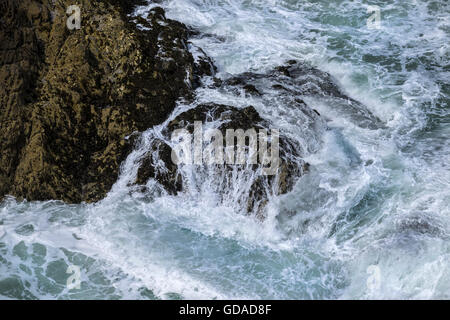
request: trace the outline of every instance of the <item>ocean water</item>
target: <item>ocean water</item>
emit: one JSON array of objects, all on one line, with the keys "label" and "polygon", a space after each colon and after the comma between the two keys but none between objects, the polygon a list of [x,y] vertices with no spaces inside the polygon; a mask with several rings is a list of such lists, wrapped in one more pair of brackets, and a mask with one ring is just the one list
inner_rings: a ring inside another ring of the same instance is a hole
[{"label": "ocean water", "polygon": [[[220,77],[225,78],[247,71],[264,72],[291,59],[302,61],[330,74],[347,95],[360,102],[359,106],[381,120],[381,126],[365,126],[354,105],[333,97],[303,96],[304,101],[322,115],[321,119],[312,120],[289,104],[289,99],[268,91],[262,99],[203,87],[197,89],[197,102],[215,101],[240,107],[251,105],[283,133],[300,142],[311,171],[299,179],[290,193],[269,199],[265,221],[244,214],[234,202],[252,177],[239,175],[225,190],[217,188],[217,172],[192,168],[183,172],[185,179],[196,186],[177,196],[166,195],[150,180],[145,194],[128,185],[136,175],[138,163],[155,137],[161,137],[165,124],[144,133],[140,144],[124,163],[120,177],[106,198],[97,204],[68,205],[58,201],[30,202],[7,198],[0,205],[0,299],[226,299],[230,298],[301,299],[450,299],[450,83],[450,4],[446,1],[254,0],[169,0],[162,3],[168,17],[185,23],[208,35],[191,39],[191,48],[200,47],[215,60]],[[367,26],[367,20],[371,15],[366,6],[379,6],[381,20],[378,28]],[[136,9],[136,15],[144,15],[154,4]],[[171,117],[191,107],[181,104]]]}]

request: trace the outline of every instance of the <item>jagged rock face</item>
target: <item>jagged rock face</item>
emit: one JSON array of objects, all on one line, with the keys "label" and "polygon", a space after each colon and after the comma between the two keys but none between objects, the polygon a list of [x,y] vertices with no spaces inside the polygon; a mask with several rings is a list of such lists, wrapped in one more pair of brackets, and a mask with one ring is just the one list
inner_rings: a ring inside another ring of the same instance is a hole
[{"label": "jagged rock face", "polygon": [[145,185],[150,178],[156,179],[168,193],[174,195],[181,191],[183,186],[181,177],[177,172],[178,167],[172,160],[172,148],[167,143],[157,138],[152,144],[151,148],[144,156],[137,173],[136,184]]},{"label": "jagged rock face", "polygon": [[279,95],[283,95],[291,97],[298,97],[294,104],[306,105],[300,98],[305,97],[313,97],[321,99],[331,99],[331,102],[337,110],[348,115],[353,121],[361,127],[375,130],[384,127],[384,123],[372,113],[361,103],[348,96],[340,89],[331,75],[305,63],[290,60],[284,65],[276,68],[266,73],[260,73],[246,72],[230,78],[223,81],[218,78],[215,84],[219,88],[231,89],[237,92],[241,87],[248,95],[259,96],[263,96],[270,83],[270,90],[276,90]]},{"label": "jagged rock face", "polygon": [[120,164],[130,151],[131,144],[126,137],[135,131],[142,131],[165,120],[175,106],[176,100],[182,97],[189,99],[192,91],[190,85],[194,82],[196,65],[186,46],[188,31],[183,24],[166,19],[162,9],[155,8],[146,19],[138,19],[141,25],[149,26],[148,30],[139,30],[127,17],[136,1],[105,0],[101,1],[80,0],[76,2],[81,8],[81,29],[69,30],[66,26],[67,15],[65,10],[74,2],[67,0],[56,1],[48,0],[3,0],[0,6],[0,103],[0,146],[2,151],[0,161],[0,197],[9,194],[30,200],[60,199],[68,202],[95,201],[103,198],[117,179]]},{"label": "jagged rock face", "polygon": [[[284,194],[291,190],[296,180],[308,170],[308,164],[301,159],[301,148],[293,141],[280,133],[279,142],[279,165],[275,173],[270,175],[261,175],[252,181],[249,189],[238,201],[244,202],[240,205],[249,213],[254,212],[259,218],[264,218],[263,209],[270,196]],[[216,120],[221,124],[217,127],[225,138],[227,129],[240,129],[244,130],[253,129],[257,130],[264,129],[270,134],[270,124],[260,116],[254,107],[250,106],[242,109],[230,106],[210,103],[208,104],[201,104],[179,115],[169,123],[164,131],[166,138],[170,139],[172,133],[178,129],[186,129],[189,133],[194,133],[194,122],[199,121],[203,124]],[[177,166],[173,162],[171,156],[172,149],[163,141],[156,139],[153,143],[151,149],[144,158],[138,171],[136,184],[145,184],[149,178],[155,178],[171,195],[183,190],[183,181]],[[232,174],[236,175],[235,169],[256,171],[260,163],[256,164],[246,165],[235,164],[213,165],[216,170],[210,173],[219,178],[228,175],[228,181],[232,181]],[[163,165],[160,170],[156,169],[158,161],[162,161]],[[218,193],[225,192],[218,184]],[[233,188],[233,185],[226,184],[225,188]],[[245,145],[249,147],[249,140],[246,138]],[[211,166],[211,164],[203,164],[199,166]]]}]

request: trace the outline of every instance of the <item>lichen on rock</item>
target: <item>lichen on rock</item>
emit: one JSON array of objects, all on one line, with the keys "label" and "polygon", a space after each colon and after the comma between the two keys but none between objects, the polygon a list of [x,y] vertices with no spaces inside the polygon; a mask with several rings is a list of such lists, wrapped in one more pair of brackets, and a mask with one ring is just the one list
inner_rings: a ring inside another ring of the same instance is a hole
[{"label": "lichen on rock", "polygon": [[146,23],[151,28],[139,29],[128,15],[137,1],[104,0],[100,1],[81,0],[77,2],[81,10],[81,29],[68,30],[66,9],[74,3],[67,0],[56,1],[46,0],[4,0],[0,6],[2,27],[0,31],[0,144],[2,151],[0,162],[0,197],[9,194],[30,200],[60,199],[67,202],[96,201],[104,197],[118,177],[120,165],[132,147],[126,137],[136,131],[142,131],[163,121],[174,108],[178,99],[183,98],[189,99],[195,74],[194,60],[186,45],[189,30],[182,24],[165,18],[163,9],[154,8],[146,18],[140,18],[140,23]]}]

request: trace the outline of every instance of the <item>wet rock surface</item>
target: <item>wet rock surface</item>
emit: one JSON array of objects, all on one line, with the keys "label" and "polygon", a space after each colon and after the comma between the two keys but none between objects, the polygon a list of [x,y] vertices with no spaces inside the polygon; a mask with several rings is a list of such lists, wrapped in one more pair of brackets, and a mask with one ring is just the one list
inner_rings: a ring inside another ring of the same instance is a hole
[{"label": "wet rock surface", "polygon": [[74,3],[67,1],[5,0],[1,2],[0,59],[0,146],[2,150],[0,161],[0,197],[9,194],[30,200],[60,199],[68,202],[95,201],[103,198],[117,179],[120,165],[132,147],[125,137],[136,131],[142,131],[166,119],[176,104],[176,100],[183,97],[189,99],[191,95],[196,65],[186,46],[188,30],[183,24],[165,18],[164,11],[155,7],[146,18],[139,18],[139,24],[150,26],[144,30],[137,28],[127,15],[139,1],[126,1],[114,0],[94,1],[82,0],[77,3],[81,9],[81,29],[68,30],[66,9]]},{"label": "wet rock surface", "polygon": [[305,63],[294,60],[289,60],[285,65],[277,67],[266,73],[260,73],[246,72],[229,78],[223,81],[219,80],[214,84],[218,88],[233,90],[236,94],[241,88],[246,93],[252,96],[261,96],[268,91],[268,87],[282,95],[293,97],[312,97],[316,99],[327,99],[335,107],[337,111],[347,114],[351,119],[361,127],[375,130],[384,127],[383,122],[366,108],[363,104],[345,94],[339,87],[336,80],[329,74],[311,66]]},{"label": "wet rock surface", "polygon": [[168,144],[158,138],[157,140],[153,141],[151,148],[143,157],[138,170],[135,183],[139,185],[145,185],[150,178],[156,179],[169,194],[175,195],[183,190],[183,185],[181,176],[177,172],[178,167],[172,160],[172,149]]},{"label": "wet rock surface", "polygon": [[[261,158],[259,157],[258,163],[235,164],[208,164],[204,163],[191,165],[204,167],[198,170],[198,179],[208,180],[213,175],[217,177],[217,181],[212,183],[220,195],[220,190],[224,191],[234,187],[229,185],[233,175],[238,175],[240,171],[247,171],[250,176],[254,173],[258,176],[254,178],[248,177],[250,182],[249,188],[243,192],[240,198],[240,206],[244,208],[246,212],[254,212],[262,219],[264,214],[262,210],[271,196],[287,193],[291,190],[296,180],[308,170],[308,164],[301,159],[301,148],[296,142],[280,134],[279,141],[279,155],[276,170],[271,174],[261,174]],[[179,129],[184,129],[193,135],[195,128],[194,123],[198,121],[206,126],[212,123],[216,124],[215,129],[219,129],[223,137],[223,145],[226,146],[227,129],[238,129],[247,130],[255,129],[256,134],[260,130],[265,130],[270,137],[271,124],[258,114],[254,107],[238,108],[232,106],[211,103],[201,104],[180,114],[169,122],[164,132],[168,140],[172,133]],[[136,183],[145,184],[149,178],[154,178],[171,194],[175,194],[191,184],[182,182],[183,178],[170,156],[172,149],[165,143],[157,139],[152,145],[151,149],[144,158],[138,171]],[[245,139],[245,146],[248,150],[250,143],[249,139]],[[207,172],[207,177],[202,176],[202,171]],[[203,141],[203,147],[211,142]],[[271,149],[271,141],[270,141],[267,149]],[[158,167],[157,161],[162,161]],[[234,152],[238,147],[234,145]]]}]

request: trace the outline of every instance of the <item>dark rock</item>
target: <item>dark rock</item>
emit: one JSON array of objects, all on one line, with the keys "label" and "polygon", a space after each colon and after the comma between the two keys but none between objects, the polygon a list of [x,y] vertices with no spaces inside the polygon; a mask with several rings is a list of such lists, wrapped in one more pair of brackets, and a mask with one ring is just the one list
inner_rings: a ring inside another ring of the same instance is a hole
[{"label": "dark rock", "polygon": [[248,93],[254,95],[258,95],[260,96],[261,94],[256,88],[254,85],[248,84],[244,86],[243,85],[243,89]]},{"label": "dark rock", "polygon": [[269,124],[263,119],[262,119],[254,107],[250,106],[244,109],[240,109],[230,106],[212,103],[207,104],[201,104],[187,111],[182,113],[169,123],[167,128],[168,132],[166,133],[170,133],[177,129],[184,128],[193,133],[193,128],[194,121],[199,121],[203,122],[219,119],[226,122],[218,128],[221,130],[232,129],[237,129],[239,128],[245,130],[253,128],[258,129],[268,128]]},{"label": "dark rock", "polygon": [[182,191],[182,183],[181,176],[177,174],[177,165],[173,163],[171,156],[172,150],[166,143],[158,139],[156,139],[152,144],[150,151],[148,151],[144,157],[138,170],[136,182],[135,183],[142,185],[146,184],[150,178],[156,179],[165,189],[170,194],[175,194],[178,192]]},{"label": "dark rock", "polygon": [[[68,0],[55,1],[49,0],[3,0],[0,5],[0,145],[2,152],[0,159],[0,197],[9,194],[30,200],[60,199],[67,202],[96,201],[104,197],[117,178],[120,165],[133,147],[132,142],[125,138],[134,132],[142,131],[165,120],[173,110],[179,98],[192,99],[192,83],[197,74],[194,60],[187,48],[188,29],[183,24],[166,18],[161,8],[154,8],[146,19],[133,22],[129,16],[136,4],[142,4],[146,1],[110,0],[95,1],[77,0],[82,12],[81,29],[69,30],[66,26],[66,8],[75,3]],[[135,23],[141,23],[151,26],[151,30],[140,30]]]},{"label": "dark rock", "polygon": [[148,18],[153,18],[153,17],[157,19],[164,20],[162,21],[166,20],[164,9],[163,9],[160,7],[155,7],[151,9]]},{"label": "dark rock", "polygon": [[293,97],[311,96],[321,98],[332,99],[335,107],[347,115],[356,123],[363,128],[375,129],[384,128],[383,122],[371,112],[361,103],[346,95],[339,87],[331,75],[305,63],[298,62],[294,60],[290,60],[283,66],[279,66],[265,74],[259,73],[246,72],[227,79],[220,85],[230,91],[239,94],[238,88],[251,88],[250,93],[254,89],[262,93],[269,83],[272,89],[279,90],[281,95],[287,95]]},{"label": "dark rock", "polygon": [[204,38],[208,38],[220,43],[222,43],[226,41],[226,39],[225,37],[210,33],[204,32],[202,32],[191,27],[189,29],[189,36],[192,38],[200,39]]},{"label": "dark rock", "polygon": [[283,90],[288,91],[288,89],[283,86],[279,84],[274,84],[273,86],[272,84],[272,88],[279,90]]},{"label": "dark rock", "polygon": [[417,234],[426,235],[430,237],[439,237],[444,239],[448,239],[448,234],[445,229],[445,228],[434,216],[427,213],[413,213],[413,214],[400,220],[396,224],[399,232],[411,235]]},{"label": "dark rock", "polygon": [[291,77],[290,70],[289,72],[289,67],[284,66],[280,66],[275,68],[275,71],[280,73],[281,74],[286,76]]},{"label": "dark rock", "polygon": [[[263,219],[263,209],[270,195],[277,195],[289,192],[298,178],[308,170],[308,165],[301,158],[301,149],[295,142],[280,134],[279,144],[280,148],[280,162],[275,175],[261,175],[254,181],[248,194],[242,194],[242,206],[248,212],[254,212]],[[227,129],[241,129],[246,130],[254,128],[256,130],[263,129],[270,130],[270,124],[260,116],[253,106],[241,109],[230,106],[211,103],[209,104],[202,104],[181,114],[169,123],[165,134],[168,140],[175,129],[186,129],[193,134],[195,121],[208,122],[219,119],[221,124],[218,128],[225,138]],[[156,178],[169,193],[175,193],[181,190],[182,181],[178,180],[181,176],[177,172],[177,167],[171,160],[169,147],[163,142],[157,141],[142,163],[138,175],[137,184],[145,184],[149,178]],[[217,170],[224,170],[231,175],[234,167],[240,170],[249,170],[249,166],[234,164],[217,165]],[[167,170],[162,174],[155,172],[155,156],[164,163]],[[259,167],[255,163],[250,170],[255,170]],[[248,140],[245,144],[248,148]]]},{"label": "dark rock", "polygon": [[202,80],[201,82],[202,77],[207,76],[212,77],[216,74],[217,70],[213,60],[200,48],[190,43],[190,50],[196,57],[194,65],[194,76],[193,85],[194,89],[202,85]]}]

